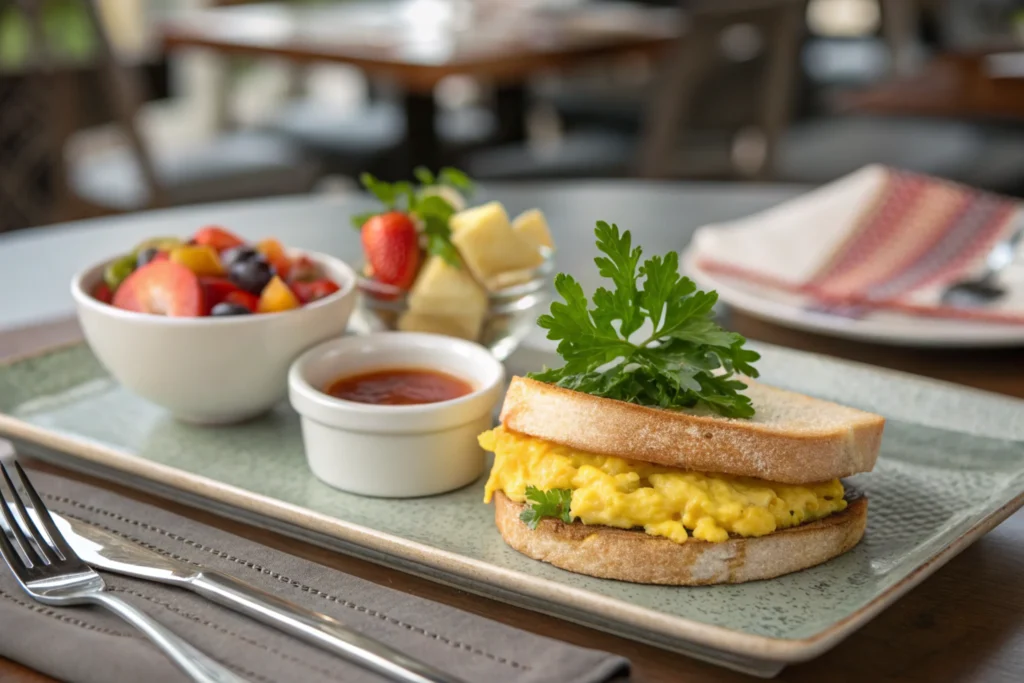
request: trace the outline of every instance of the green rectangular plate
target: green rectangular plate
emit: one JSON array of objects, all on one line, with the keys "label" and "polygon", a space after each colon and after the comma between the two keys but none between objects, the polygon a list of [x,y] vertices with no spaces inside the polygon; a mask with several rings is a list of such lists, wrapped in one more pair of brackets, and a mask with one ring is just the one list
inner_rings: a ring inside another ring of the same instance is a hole
[{"label": "green rectangular plate", "polygon": [[[1024,490],[1024,402],[902,374],[759,344],[763,358],[759,365],[765,382],[883,414],[888,420],[876,471],[850,480],[870,496],[867,536],[854,550],[824,565],[769,581],[699,588],[643,586],[573,574],[524,557],[506,546],[494,526],[491,508],[482,504],[482,481],[451,494],[411,500],[374,499],[338,492],[313,477],[305,463],[297,416],[286,404],[259,421],[226,428],[193,427],[175,422],[162,410],[130,394],[113,381],[85,345],[67,346],[0,367],[0,432],[14,439],[26,453],[153,491],[476,592],[765,677],[775,674],[788,663],[809,659],[829,649],[1023,504]],[[546,351],[523,349],[509,361],[509,372],[521,373],[553,361]]]}]

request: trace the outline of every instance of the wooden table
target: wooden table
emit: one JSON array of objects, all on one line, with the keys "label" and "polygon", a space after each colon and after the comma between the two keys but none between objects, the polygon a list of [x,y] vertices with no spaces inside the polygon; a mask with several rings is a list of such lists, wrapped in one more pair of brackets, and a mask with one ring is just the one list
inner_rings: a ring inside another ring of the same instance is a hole
[{"label": "wooden table", "polygon": [[[889,681],[931,682],[1024,680],[1024,584],[1020,573],[1024,563],[1024,515],[1018,513],[984,537],[842,644],[816,660],[785,669],[776,680],[786,683]],[[612,651],[632,659],[634,666],[633,680],[654,683],[685,681],[704,683],[736,683],[755,679],[635,642],[480,597],[172,502],[41,463],[32,466],[91,483],[175,512],[275,548],[393,588],[458,607],[510,625],[580,645]],[[1024,397],[1024,350],[968,352],[900,350],[837,340],[792,331],[736,315],[729,325],[753,338],[857,360],[876,363]],[[78,333],[73,320],[0,334],[0,357],[75,339]],[[52,680],[0,658],[0,680],[12,683],[35,683]]]},{"label": "wooden table", "polygon": [[1024,67],[1024,53],[949,53],[940,55],[924,65],[918,72],[844,97],[840,103],[843,108],[851,111],[873,114],[1004,120],[1014,121],[1024,119]]},{"label": "wooden table", "polygon": [[439,153],[433,89],[443,78],[464,74],[497,85],[496,102],[502,140],[520,139],[524,136],[525,81],[540,72],[567,68],[597,60],[632,54],[654,55],[673,43],[683,26],[678,11],[625,3],[593,3],[558,12],[537,10],[526,0],[490,0],[473,3],[462,0],[380,0],[314,6],[267,4],[213,8],[190,12],[162,26],[163,46],[168,50],[185,47],[210,49],[225,54],[283,58],[292,62],[335,62],[359,67],[370,78],[388,80],[403,90],[407,141],[412,162],[436,167]]}]

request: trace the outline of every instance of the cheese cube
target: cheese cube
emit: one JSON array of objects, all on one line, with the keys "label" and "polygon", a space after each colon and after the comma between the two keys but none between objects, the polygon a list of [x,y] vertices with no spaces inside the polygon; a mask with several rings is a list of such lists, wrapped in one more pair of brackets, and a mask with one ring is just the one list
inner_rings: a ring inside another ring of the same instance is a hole
[{"label": "cheese cube", "polygon": [[535,270],[516,270],[514,271],[506,271],[498,274],[487,279],[485,283],[486,289],[492,292],[497,292],[501,290],[524,284],[531,281],[535,276]]},{"label": "cheese cube", "polygon": [[473,340],[477,339],[489,304],[487,293],[473,278],[464,265],[459,268],[453,267],[438,256],[429,256],[411,289],[407,299],[409,310],[400,317],[398,324],[399,330],[429,332]]},{"label": "cheese cube", "polygon": [[544,215],[539,209],[531,209],[520,214],[512,221],[512,228],[516,234],[537,248],[544,247],[554,249],[554,243],[550,233],[549,227]]},{"label": "cheese cube", "polygon": [[487,294],[466,269],[464,264],[461,268],[452,267],[439,256],[431,255],[424,264],[410,291],[407,299],[409,308],[417,312],[444,315],[466,315],[482,317],[487,307]]},{"label": "cheese cube", "polygon": [[418,312],[410,310],[401,314],[398,323],[398,330],[408,332],[421,332],[437,334],[464,339],[471,341],[478,341],[482,322],[482,317],[451,315],[440,315]]},{"label": "cheese cube", "polygon": [[544,259],[536,247],[516,234],[511,225],[504,207],[497,201],[456,213],[450,220],[453,243],[459,251],[465,263],[478,281],[485,282],[490,278],[502,272],[535,268],[542,264]]}]

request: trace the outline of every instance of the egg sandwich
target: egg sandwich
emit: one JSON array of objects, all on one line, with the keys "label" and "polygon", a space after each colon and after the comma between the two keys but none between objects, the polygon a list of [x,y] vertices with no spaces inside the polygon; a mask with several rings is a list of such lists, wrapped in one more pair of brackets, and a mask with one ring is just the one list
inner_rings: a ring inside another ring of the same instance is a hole
[{"label": "egg sandwich", "polygon": [[709,317],[716,297],[679,275],[674,253],[639,264],[640,251],[614,226],[597,224],[600,273],[613,279],[616,290],[599,289],[590,303],[572,278],[561,274],[555,284],[563,299],[538,321],[558,343],[565,367],[513,378],[500,415],[501,425],[479,436],[481,445],[495,455],[483,500],[494,503],[496,526],[506,543],[523,554],[567,570],[599,577],[651,584],[702,585],[768,579],[825,562],[856,546],[866,531],[867,498],[843,484],[842,478],[874,469],[882,437],[884,417],[755,382],[757,356],[739,335],[721,329]]}]

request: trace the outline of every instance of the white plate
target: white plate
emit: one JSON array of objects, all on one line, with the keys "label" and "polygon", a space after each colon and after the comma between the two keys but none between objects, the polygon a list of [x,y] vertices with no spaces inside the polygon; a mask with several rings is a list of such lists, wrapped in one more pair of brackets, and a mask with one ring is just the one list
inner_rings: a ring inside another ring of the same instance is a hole
[{"label": "white plate", "polygon": [[698,268],[693,260],[691,250],[682,254],[682,269],[700,288],[716,290],[722,303],[753,317],[800,330],[856,340],[915,347],[1000,347],[1024,345],[1024,325],[1000,324],[908,316],[890,312],[878,312],[864,318],[850,318],[806,309],[801,306],[796,297],[706,272]]}]

